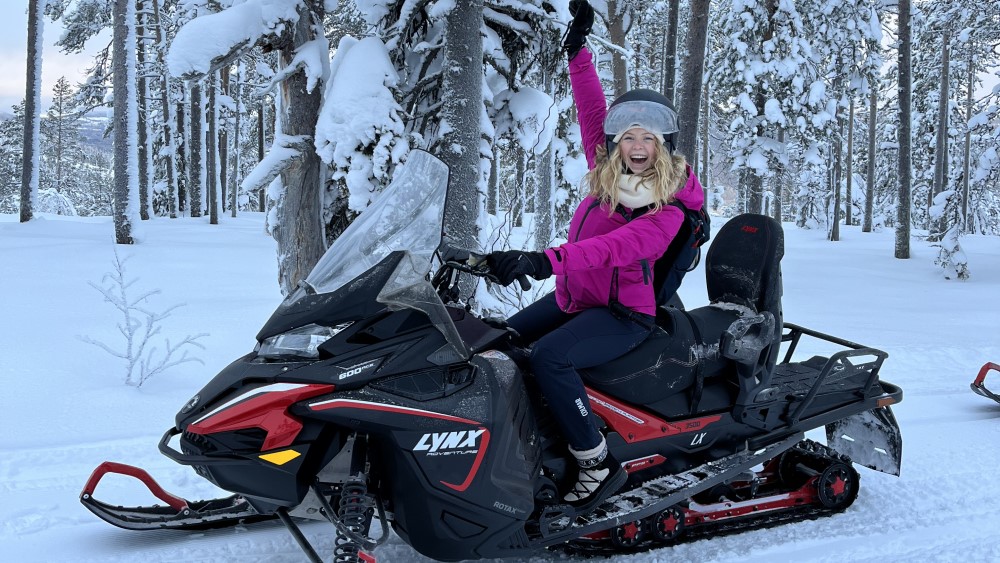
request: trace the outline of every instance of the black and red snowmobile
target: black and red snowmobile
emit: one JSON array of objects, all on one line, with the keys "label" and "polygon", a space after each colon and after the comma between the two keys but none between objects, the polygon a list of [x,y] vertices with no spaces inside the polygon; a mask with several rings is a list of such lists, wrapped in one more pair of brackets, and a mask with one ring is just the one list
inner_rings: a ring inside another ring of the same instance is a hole
[{"label": "black and red snowmobile", "polygon": [[981,368],[975,379],[970,385],[971,389],[976,393],[1000,403],[1000,396],[986,387],[985,382],[986,377],[989,371],[996,371],[1000,372],[1000,365],[992,362],[986,362]]},{"label": "black and red snowmobile", "polygon": [[[625,486],[590,513],[578,513],[560,500],[577,470],[522,360],[526,354],[510,329],[482,319],[457,297],[459,284],[471,275],[491,275],[476,255],[443,248],[442,222],[448,182],[448,168],[428,153],[415,152],[381,196],[345,232],[259,331],[256,350],[230,364],[184,405],[159,445],[161,452],[234,495],[223,499],[188,501],[165,492],[142,469],[108,462],[96,470],[80,495],[82,503],[107,522],[132,530],[215,528],[273,518],[283,521],[311,561],[321,560],[297,526],[302,519],[327,520],[336,526],[335,561],[369,561],[390,528],[420,553],[438,560],[521,557],[553,546],[608,554],[664,546],[693,537],[837,513],[851,505],[859,491],[857,464],[899,475],[902,438],[890,407],[902,399],[901,389],[878,378],[887,353],[783,322],[781,309],[783,236],[779,223],[762,215],[736,216],[721,229],[705,258],[710,305],[690,310],[662,308],[654,335],[626,356],[584,373],[595,417],[630,476]],[[167,506],[114,507],[93,497],[99,482],[109,472],[139,477]],[[792,361],[800,340],[835,346],[835,354]],[[804,437],[807,431],[825,428],[826,444]],[[374,539],[371,524],[377,518],[382,532]]]}]

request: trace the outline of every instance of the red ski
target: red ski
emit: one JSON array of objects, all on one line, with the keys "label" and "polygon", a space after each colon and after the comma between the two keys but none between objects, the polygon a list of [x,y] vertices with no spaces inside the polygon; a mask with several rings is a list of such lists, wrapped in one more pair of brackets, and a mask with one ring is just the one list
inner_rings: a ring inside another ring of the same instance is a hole
[{"label": "red ski", "polygon": [[974,381],[970,385],[971,389],[976,393],[1000,403],[1000,395],[997,394],[987,389],[984,383],[987,373],[991,370],[1000,372],[1000,365],[992,362],[988,362],[983,365]]}]

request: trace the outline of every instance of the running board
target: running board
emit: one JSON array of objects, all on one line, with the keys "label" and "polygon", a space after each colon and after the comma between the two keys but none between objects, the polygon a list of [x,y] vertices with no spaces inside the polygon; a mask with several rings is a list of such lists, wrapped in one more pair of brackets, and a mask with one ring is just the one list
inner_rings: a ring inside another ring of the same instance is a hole
[{"label": "running board", "polygon": [[647,482],[637,488],[611,497],[590,514],[576,515],[573,508],[566,504],[545,508],[539,518],[539,530],[540,536],[531,540],[532,547],[550,546],[651,516],[713,486],[720,484],[759,464],[764,463],[796,445],[804,439],[804,434],[799,432],[783,440],[756,451],[743,451],[702,465],[678,474],[664,476]]},{"label": "running board", "polygon": [[[166,492],[145,470],[129,465],[112,462],[104,462],[95,469],[80,495],[81,503],[101,519],[120,528],[131,530],[156,530],[161,529],[184,530],[203,530],[273,519],[278,516],[261,514],[254,509],[243,496],[237,495],[211,500],[189,501]],[[138,479],[159,499],[165,502],[166,506],[155,505],[130,507],[116,506],[94,499],[93,493],[101,479],[108,473],[120,474]]]}]

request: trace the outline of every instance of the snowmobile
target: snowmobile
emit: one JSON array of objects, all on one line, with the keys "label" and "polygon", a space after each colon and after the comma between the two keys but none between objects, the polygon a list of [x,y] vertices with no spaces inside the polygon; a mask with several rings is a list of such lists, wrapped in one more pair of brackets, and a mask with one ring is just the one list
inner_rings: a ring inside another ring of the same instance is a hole
[{"label": "snowmobile", "polygon": [[[83,504],[106,522],[131,530],[214,528],[280,518],[311,561],[322,560],[298,526],[304,520],[327,520],[335,526],[335,561],[373,561],[375,548],[391,530],[424,556],[444,561],[525,556],[553,546],[608,554],[660,547],[704,535],[843,512],[858,496],[859,475],[853,464],[899,475],[902,438],[890,406],[902,400],[902,389],[878,378],[887,353],[782,321],[782,235],[780,224],[763,215],[740,215],[727,222],[705,256],[710,305],[694,309],[662,308],[652,335],[628,355],[583,373],[596,420],[629,476],[626,486],[586,514],[563,502],[561,494],[576,476],[576,467],[526,367],[524,346],[504,323],[479,317],[466,299],[470,277],[491,277],[482,256],[449,246],[442,227],[449,173],[446,165],[426,152],[413,152],[380,197],[334,243],[305,280],[281,304],[259,332],[255,349],[225,368],[183,406],[159,443],[159,451],[233,495],[216,500],[189,501],[166,492],[142,469],[109,461],[96,469],[80,495]],[[93,497],[100,480],[110,472],[139,478],[166,506],[114,506]],[[791,361],[801,339],[835,345],[837,353]],[[825,428],[826,444],[806,438],[805,432]],[[372,538],[376,519],[382,532]]]},{"label": "snowmobile", "polygon": [[987,388],[985,385],[985,379],[989,371],[993,370],[1000,372],[1000,365],[992,362],[986,362],[981,368],[977,376],[970,385],[971,389],[976,393],[1000,403],[1000,396]]}]

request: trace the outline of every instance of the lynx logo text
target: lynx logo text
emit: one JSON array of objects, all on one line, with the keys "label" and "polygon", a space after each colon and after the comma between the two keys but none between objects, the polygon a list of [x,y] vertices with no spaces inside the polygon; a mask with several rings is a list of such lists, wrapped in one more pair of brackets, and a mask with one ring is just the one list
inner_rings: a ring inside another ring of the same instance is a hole
[{"label": "lynx logo text", "polygon": [[413,449],[415,451],[423,451],[430,455],[450,455],[473,454],[479,452],[479,438],[487,429],[481,428],[476,430],[430,433],[424,434]]}]

